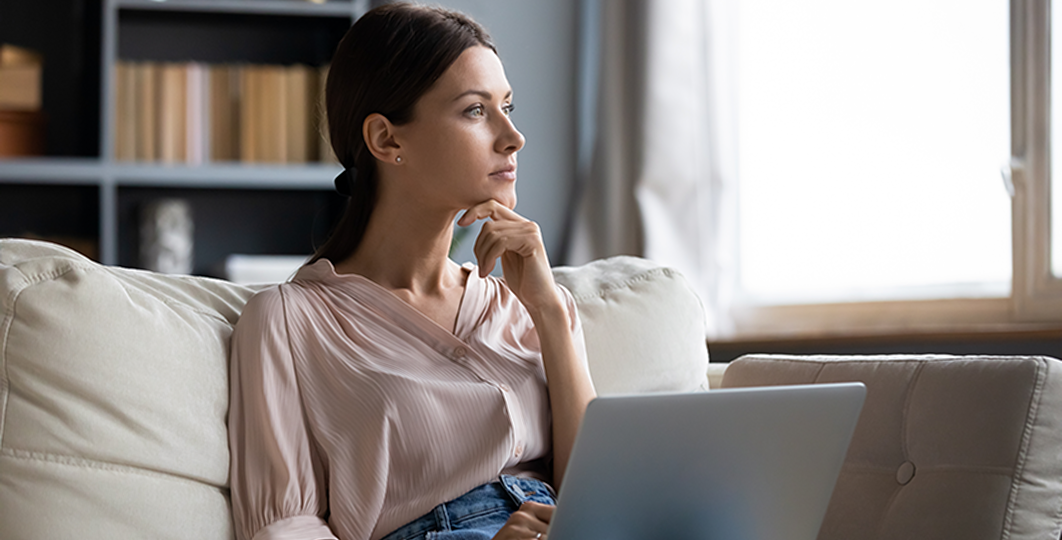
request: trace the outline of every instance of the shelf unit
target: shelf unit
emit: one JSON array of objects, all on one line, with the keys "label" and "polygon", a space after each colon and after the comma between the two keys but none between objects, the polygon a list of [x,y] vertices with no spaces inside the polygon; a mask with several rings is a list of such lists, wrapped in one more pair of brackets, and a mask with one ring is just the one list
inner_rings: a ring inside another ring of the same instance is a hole
[{"label": "shelf unit", "polygon": [[[290,48],[318,63],[326,62],[343,31],[373,5],[370,0],[333,0],[323,3],[294,0],[103,0],[101,6],[100,55],[99,158],[52,157],[0,160],[0,213],[5,213],[5,205],[26,204],[20,197],[31,197],[44,189],[58,196],[64,190],[82,198],[95,189],[95,201],[83,201],[86,215],[98,214],[98,259],[105,264],[137,265],[129,247],[135,237],[135,220],[129,219],[135,203],[149,197],[185,197],[209,207],[211,212],[227,214],[233,227],[219,226],[218,215],[210,215],[201,226],[211,223],[219,230],[201,231],[197,215],[196,260],[200,260],[199,238],[206,237],[205,249],[217,253],[230,229],[247,229],[249,223],[236,223],[244,216],[264,224],[266,229],[301,215],[302,222],[289,225],[305,230],[305,252],[312,248],[311,231],[317,242],[341,210],[342,199],[333,193],[332,182],[341,169],[333,164],[278,165],[254,163],[226,162],[191,165],[115,161],[115,92],[113,86],[118,59],[133,56],[174,55],[157,60],[260,62],[290,63],[291,57],[271,58],[279,52],[287,56]],[[269,237],[277,233],[245,231],[228,239],[228,251],[279,253],[292,250],[291,244],[271,247]],[[304,39],[270,39],[279,30],[312,33]],[[208,259],[196,265],[196,273],[211,274],[218,261]],[[4,191],[23,194],[5,202]],[[254,210],[268,215],[246,216]],[[44,211],[38,219],[50,220]],[[251,246],[250,251],[239,249],[245,244]]]}]

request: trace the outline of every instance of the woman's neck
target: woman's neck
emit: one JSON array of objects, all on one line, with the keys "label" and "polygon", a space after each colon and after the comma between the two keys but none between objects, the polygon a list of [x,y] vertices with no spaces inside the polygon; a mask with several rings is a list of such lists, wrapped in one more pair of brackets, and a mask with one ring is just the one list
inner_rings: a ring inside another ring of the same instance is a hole
[{"label": "woman's neck", "polygon": [[378,204],[371,217],[364,236],[356,252],[349,258],[336,264],[336,272],[359,274],[391,290],[404,290],[416,295],[438,295],[441,291],[464,284],[459,267],[448,258],[453,232],[453,219],[457,216],[439,212],[419,211],[394,205]]}]

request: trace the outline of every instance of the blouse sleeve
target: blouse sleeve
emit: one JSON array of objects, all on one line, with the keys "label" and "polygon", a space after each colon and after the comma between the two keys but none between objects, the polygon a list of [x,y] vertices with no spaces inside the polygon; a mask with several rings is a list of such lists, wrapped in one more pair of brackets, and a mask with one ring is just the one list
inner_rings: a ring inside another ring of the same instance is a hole
[{"label": "blouse sleeve", "polygon": [[231,359],[229,432],[231,459],[231,491],[234,523],[237,540],[299,540],[336,539],[323,518],[327,509],[327,494],[322,464],[311,440],[297,382],[287,329],[284,293],[279,287],[260,292],[248,302],[232,336]]},{"label": "blouse sleeve", "polygon": [[569,316],[570,328],[572,334],[573,344],[580,361],[589,374],[589,367],[584,335],[581,322],[578,313],[576,301],[570,291],[562,285],[558,284],[556,286],[560,292],[565,302]]}]

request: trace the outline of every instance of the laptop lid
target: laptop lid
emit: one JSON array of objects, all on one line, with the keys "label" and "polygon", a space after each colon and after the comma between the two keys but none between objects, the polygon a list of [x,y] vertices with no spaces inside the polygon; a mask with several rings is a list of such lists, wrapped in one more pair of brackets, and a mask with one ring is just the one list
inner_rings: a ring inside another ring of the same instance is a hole
[{"label": "laptop lid", "polygon": [[548,536],[550,540],[641,539],[680,538],[743,540],[815,540],[819,531],[865,397],[865,386],[860,383],[831,384],[725,389],[700,393],[599,397],[588,406],[560,491]]}]

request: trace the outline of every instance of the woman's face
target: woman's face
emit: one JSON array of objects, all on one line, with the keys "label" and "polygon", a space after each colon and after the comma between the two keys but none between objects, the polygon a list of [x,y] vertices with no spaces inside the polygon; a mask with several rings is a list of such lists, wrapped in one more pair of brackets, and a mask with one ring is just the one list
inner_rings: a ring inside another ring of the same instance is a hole
[{"label": "woman's face", "polygon": [[409,180],[407,196],[422,197],[425,203],[446,206],[448,211],[458,211],[493,198],[511,209],[516,205],[516,181],[517,151],[523,147],[525,139],[512,123],[509,114],[512,108],[512,92],[498,56],[489,48],[478,46],[465,50],[434,85],[415,104],[412,122],[396,127],[402,161],[399,175]]}]

